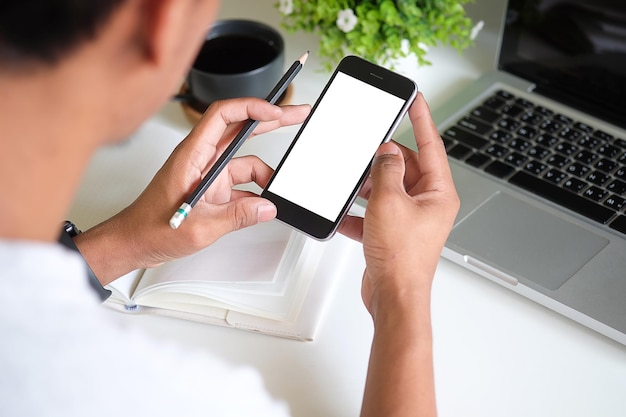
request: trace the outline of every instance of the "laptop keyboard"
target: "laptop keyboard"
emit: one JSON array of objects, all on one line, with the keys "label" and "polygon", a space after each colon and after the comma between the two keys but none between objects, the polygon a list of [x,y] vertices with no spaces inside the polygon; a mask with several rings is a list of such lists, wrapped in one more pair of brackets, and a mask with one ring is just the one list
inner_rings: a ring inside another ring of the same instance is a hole
[{"label": "laptop keyboard", "polygon": [[505,91],[501,89],[441,134],[449,156],[513,184],[622,233],[626,234],[626,139],[616,137]]}]

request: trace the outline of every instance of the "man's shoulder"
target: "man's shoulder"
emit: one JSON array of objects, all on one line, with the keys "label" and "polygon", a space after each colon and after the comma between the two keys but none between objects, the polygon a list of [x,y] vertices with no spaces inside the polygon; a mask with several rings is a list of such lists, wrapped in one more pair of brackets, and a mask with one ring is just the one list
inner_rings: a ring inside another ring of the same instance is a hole
[{"label": "man's shoulder", "polygon": [[[0,299],[0,331],[6,343],[0,343],[0,391],[6,394],[10,401],[0,403],[0,415],[35,415],[52,414],[70,416],[75,415],[112,415],[128,412],[141,415],[222,415],[217,409],[228,415],[289,415],[285,403],[272,399],[266,391],[260,374],[252,368],[230,364],[206,351],[188,349],[177,342],[160,340],[147,334],[130,320],[122,326],[115,317],[122,319],[126,317],[101,305],[88,285],[80,257],[55,245],[43,245],[0,241]],[[249,401],[240,401],[243,392]],[[3,265],[2,260],[10,258],[11,262]],[[33,392],[38,393],[37,401],[33,401]]]}]

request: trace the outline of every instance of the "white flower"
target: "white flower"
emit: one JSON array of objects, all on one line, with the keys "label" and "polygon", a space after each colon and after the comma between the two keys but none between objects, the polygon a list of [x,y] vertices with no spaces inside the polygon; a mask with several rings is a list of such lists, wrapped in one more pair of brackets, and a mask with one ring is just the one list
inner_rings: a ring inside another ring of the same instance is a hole
[{"label": "white flower", "polygon": [[481,20],[472,28],[470,34],[470,39],[474,41],[480,31],[483,29],[484,25],[485,24],[483,20]]},{"label": "white flower", "polygon": [[354,13],[352,9],[344,9],[339,12],[337,17],[336,24],[339,29],[346,33],[352,31],[356,25],[358,21],[358,19]]},{"label": "white flower", "polygon": [[279,10],[282,14],[287,15],[291,14],[293,11],[293,0],[280,0],[279,6]]}]

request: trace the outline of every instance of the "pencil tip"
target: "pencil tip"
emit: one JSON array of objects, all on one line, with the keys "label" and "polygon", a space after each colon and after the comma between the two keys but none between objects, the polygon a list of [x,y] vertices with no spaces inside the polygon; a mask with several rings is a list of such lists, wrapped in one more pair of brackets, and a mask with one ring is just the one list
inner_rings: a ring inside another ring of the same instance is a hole
[{"label": "pencil tip", "polygon": [[308,57],[309,53],[308,49],[299,59],[299,60],[302,65],[304,65]]}]

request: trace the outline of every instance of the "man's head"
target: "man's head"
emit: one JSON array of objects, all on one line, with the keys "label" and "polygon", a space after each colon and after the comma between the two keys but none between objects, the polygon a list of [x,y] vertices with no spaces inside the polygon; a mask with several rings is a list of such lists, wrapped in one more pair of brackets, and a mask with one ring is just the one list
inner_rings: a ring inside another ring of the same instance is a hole
[{"label": "man's head", "polygon": [[[71,106],[72,99],[102,103],[105,108],[94,107],[104,123],[93,128],[112,128],[102,132],[104,141],[115,141],[130,133],[147,117],[162,105],[183,78],[200,46],[203,36],[215,18],[218,1],[210,0],[1,0],[0,5],[0,82],[8,80],[15,85],[17,81],[33,84],[47,77],[51,82],[56,74],[57,84],[63,83],[67,94],[63,97],[48,97],[60,105],[67,103]],[[41,98],[30,92],[33,102]],[[79,97],[88,94],[92,97]]]},{"label": "man's head", "polygon": [[131,134],[177,90],[200,47],[206,33],[216,16],[218,0],[0,0],[0,217],[11,220],[0,224],[0,237],[53,241],[58,235],[58,225],[66,214],[83,172],[94,152],[102,145],[120,142]]},{"label": "man's head", "polygon": [[44,64],[53,65],[63,57],[83,42],[94,39],[98,31],[115,9],[123,0],[93,0],[89,1],[73,0],[3,0],[0,4],[0,66],[5,68],[24,69],[29,66]]}]

